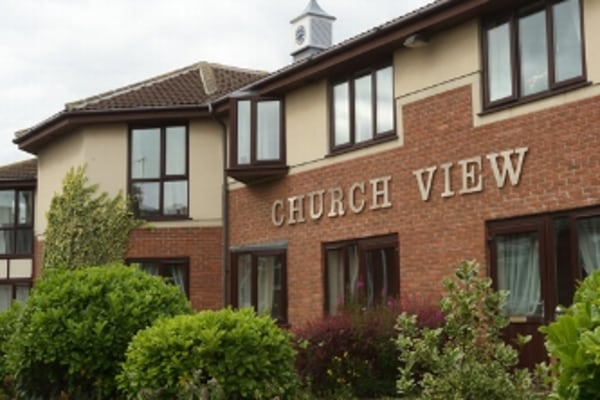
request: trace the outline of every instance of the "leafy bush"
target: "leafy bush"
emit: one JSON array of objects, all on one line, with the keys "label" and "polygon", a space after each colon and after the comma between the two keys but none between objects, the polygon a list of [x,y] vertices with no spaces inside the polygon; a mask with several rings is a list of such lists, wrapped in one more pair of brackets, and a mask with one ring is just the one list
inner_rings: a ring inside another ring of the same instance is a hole
[{"label": "leafy bush", "polygon": [[[394,323],[398,313],[394,307],[383,307],[372,309],[363,309],[351,307],[346,309],[340,314],[311,322],[295,330],[298,355],[296,363],[296,367],[304,383],[314,395],[326,398],[341,397],[373,397],[394,395],[398,366],[398,357],[393,340],[395,336]],[[432,321],[433,310],[423,309],[421,313]]]},{"label": "leafy bush", "polygon": [[85,173],[85,167],[71,168],[63,180],[62,193],[54,195],[47,213],[48,225],[45,232],[44,253],[43,257],[44,268],[55,267],[64,267],[72,269],[93,265],[101,265],[117,262],[123,262],[127,248],[129,231],[142,225],[142,221],[135,218],[128,201],[121,193],[111,199],[105,191],[97,195],[97,185],[89,185]]},{"label": "leafy bush", "polygon": [[541,329],[546,336],[546,346],[551,356],[557,361],[554,365],[556,381],[555,380],[554,394],[564,399],[596,399],[600,390],[600,271],[596,271],[585,279],[575,293],[573,305],[565,310],[564,314],[559,316],[555,322]]},{"label": "leafy bush", "polygon": [[400,356],[400,376],[397,383],[399,394],[416,396],[423,399],[455,399],[518,400],[542,398],[532,387],[532,378],[528,370],[515,369],[518,359],[517,350],[504,343],[501,337],[501,330],[509,323],[503,312],[507,293],[493,291],[490,279],[478,278],[479,266],[473,262],[464,262],[457,268],[454,280],[448,279],[443,282],[447,292],[439,304],[446,319],[444,325],[435,329],[418,329],[416,317],[403,314],[398,318],[397,328],[399,333],[396,343]]},{"label": "leafy bush", "polygon": [[166,284],[161,278],[151,276],[135,268],[121,265],[100,266],[71,271],[55,269],[48,271],[37,283],[23,310],[18,328],[8,344],[8,364],[14,375],[18,397],[32,399],[38,398],[49,399],[67,396],[72,399],[102,398],[113,398],[116,392],[115,378],[125,357],[125,352],[128,344],[137,331],[148,326],[160,317],[172,316],[191,311],[189,304],[177,287]]},{"label": "leafy bush", "polygon": [[23,304],[17,301],[13,301],[10,307],[6,310],[0,313],[0,384],[0,392],[4,392],[5,395],[12,395],[14,391],[14,387],[12,374],[9,370],[6,363],[7,343],[17,328],[18,321],[23,307]]},{"label": "leafy bush", "polygon": [[291,346],[289,334],[278,327],[269,316],[257,316],[251,308],[238,311],[225,309],[218,311],[204,311],[192,316],[180,316],[159,321],[154,325],[138,333],[129,346],[122,373],[118,377],[119,386],[129,398],[161,399],[182,398],[184,393],[191,398],[198,398],[210,390],[214,398],[220,398],[217,394],[221,390],[223,398],[230,400],[239,399],[271,399],[279,396],[283,399],[288,398],[297,386],[297,380],[293,366],[294,352]]}]

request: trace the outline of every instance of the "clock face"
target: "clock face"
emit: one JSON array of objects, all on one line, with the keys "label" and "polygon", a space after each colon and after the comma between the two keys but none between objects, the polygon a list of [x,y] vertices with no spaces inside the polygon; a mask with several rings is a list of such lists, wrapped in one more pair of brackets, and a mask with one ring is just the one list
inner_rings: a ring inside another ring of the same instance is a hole
[{"label": "clock face", "polygon": [[299,25],[295,32],[295,40],[298,45],[300,45],[304,43],[306,36],[306,31],[304,26],[303,25]]}]

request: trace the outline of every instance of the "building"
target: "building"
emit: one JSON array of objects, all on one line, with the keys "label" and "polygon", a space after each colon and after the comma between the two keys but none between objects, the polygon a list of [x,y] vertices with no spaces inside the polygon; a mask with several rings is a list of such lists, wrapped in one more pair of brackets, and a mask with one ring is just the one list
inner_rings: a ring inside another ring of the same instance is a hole
[{"label": "building", "polygon": [[[531,333],[535,339],[521,352],[524,364],[545,357],[539,326],[554,319],[558,304],[570,305],[576,282],[600,265],[600,86],[600,60],[593,50],[598,47],[600,4],[594,0],[529,1],[485,0],[440,0],[334,46],[324,47],[333,19],[313,1],[293,23],[295,63],[268,75],[249,74],[246,83],[199,102],[193,112],[120,112],[110,99],[119,94],[82,101],[14,140],[21,148],[38,156],[36,215],[41,215],[67,166],[87,161],[91,178],[110,190],[125,189],[154,199],[153,206],[141,200],[141,215],[171,216],[187,209],[175,201],[157,201],[148,184],[166,188],[171,177],[151,178],[138,170],[149,135],[164,135],[172,126],[189,127],[188,168],[177,178],[189,183],[189,221],[162,222],[157,233],[135,232],[131,259],[179,259],[171,250],[179,238],[162,248],[169,239],[187,235],[189,265],[191,299],[196,307],[253,306],[289,326],[338,311],[340,305],[359,293],[369,306],[397,299],[404,303],[434,300],[440,293],[440,280],[451,274],[459,260],[479,259],[498,288],[511,290],[507,312],[511,320],[510,333]],[[196,206],[194,194],[206,179],[216,197],[205,207]],[[110,180],[102,179],[108,160],[95,158],[91,150],[104,143],[112,149]],[[194,142],[210,138],[214,152],[203,157],[191,149]],[[44,221],[35,220],[36,238],[43,232]],[[218,187],[224,175],[227,179],[222,198]],[[228,151],[224,169],[218,153]],[[102,104],[101,113],[86,113]],[[203,176],[202,164],[211,172]],[[228,135],[219,137],[222,126]]]}]

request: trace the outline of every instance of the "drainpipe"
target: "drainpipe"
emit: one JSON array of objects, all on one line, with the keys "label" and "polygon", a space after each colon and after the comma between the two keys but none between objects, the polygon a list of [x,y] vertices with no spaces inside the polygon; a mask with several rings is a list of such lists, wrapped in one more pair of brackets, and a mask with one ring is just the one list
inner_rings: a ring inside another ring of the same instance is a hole
[{"label": "drainpipe", "polygon": [[228,202],[229,198],[227,172],[226,174],[227,164],[227,151],[228,145],[227,126],[215,113],[212,103],[208,103],[208,109],[209,113],[213,120],[221,126],[222,130],[222,171],[223,175],[222,188],[222,263],[222,285],[223,307],[228,306],[228,291],[229,251],[229,211]]}]

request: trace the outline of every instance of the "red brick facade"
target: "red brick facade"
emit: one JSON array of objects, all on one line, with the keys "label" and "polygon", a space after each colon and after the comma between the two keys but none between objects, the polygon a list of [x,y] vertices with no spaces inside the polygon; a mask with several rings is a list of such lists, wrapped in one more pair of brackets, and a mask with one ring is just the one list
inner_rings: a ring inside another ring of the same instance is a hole
[{"label": "red brick facade", "polygon": [[[324,293],[322,243],[396,232],[399,236],[400,291],[403,300],[410,301],[439,294],[441,278],[451,274],[457,262],[466,259],[477,259],[483,265],[487,265],[486,234],[486,221],[596,205],[600,205],[600,98],[593,98],[479,127],[473,127],[471,87],[464,87],[413,103],[403,108],[404,146],[391,150],[299,174],[293,174],[281,180],[232,191],[230,197],[230,246],[241,246],[287,239],[288,310],[290,323],[295,324],[323,315]],[[347,209],[345,216],[328,218],[326,209],[323,216],[314,222],[308,216],[305,223],[276,227],[271,222],[271,206],[275,200],[335,187],[349,188],[354,182],[367,181],[365,199],[371,197],[368,180],[391,175],[389,192],[392,208],[355,213]],[[513,187],[508,180],[505,186],[499,190],[486,154],[528,147],[519,184]],[[481,156],[482,192],[461,195],[462,173],[457,161]],[[414,170],[438,166],[433,182],[429,201],[422,201]],[[444,176],[439,165],[451,162],[451,186],[455,196],[443,198]]]},{"label": "red brick facade", "polygon": [[184,258],[189,260],[189,290],[191,303],[195,309],[216,309],[222,307],[223,303],[222,298],[221,268],[222,262],[222,228],[217,227],[213,228],[153,228],[139,229],[133,232],[130,237],[130,247],[127,253],[127,258],[138,259],[156,259]]}]

